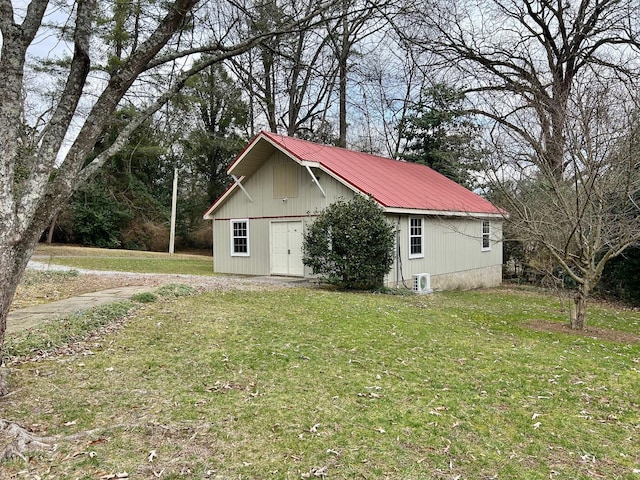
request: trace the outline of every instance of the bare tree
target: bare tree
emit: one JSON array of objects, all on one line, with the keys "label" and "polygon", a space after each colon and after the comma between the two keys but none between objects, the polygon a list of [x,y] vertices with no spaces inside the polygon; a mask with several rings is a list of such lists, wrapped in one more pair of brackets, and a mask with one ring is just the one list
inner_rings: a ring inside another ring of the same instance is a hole
[{"label": "bare tree", "polygon": [[[314,138],[314,133],[326,117],[333,92],[337,70],[330,39],[334,33],[336,17],[343,13],[339,9],[325,11],[325,21],[315,28],[303,28],[269,42],[265,42],[257,49],[232,60],[232,68],[243,83],[251,104],[257,107],[256,117],[263,119],[269,130],[275,132],[280,130],[291,136]],[[287,10],[310,9],[311,5],[303,6],[293,0],[288,8],[271,1],[262,5],[258,17],[251,19],[249,28],[253,30],[266,30],[273,22],[286,21]]]},{"label": "bare tree", "polygon": [[[247,51],[267,39],[299,28],[331,6],[332,0],[318,4],[300,16],[293,16],[269,32],[252,33],[241,30],[242,19],[251,12],[251,6],[235,0],[201,4],[196,0],[177,0],[167,3],[138,4],[128,23],[121,21],[133,34],[129,42],[118,42],[116,55],[105,56],[105,44],[98,34],[98,3],[94,0],[60,3],[55,13],[47,18],[48,0],[32,0],[24,10],[15,10],[11,0],[0,0],[0,32],[2,36],[0,57],[0,207],[0,365],[3,357],[7,317],[15,291],[40,235],[74,190],[102,166],[107,159],[125,145],[128,136],[177,92],[190,77],[208,66]],[[29,81],[28,51],[37,35],[42,33],[59,35],[59,45],[73,52],[70,58],[52,58],[55,68],[50,73],[51,83],[62,85],[61,89],[49,98],[49,104],[34,100],[33,85]],[[127,99],[137,104],[143,113],[124,127],[113,144],[89,163],[87,159],[102,132],[119,105]],[[0,369],[0,396],[7,391],[6,370]],[[210,53],[205,59],[198,60],[201,53]],[[40,110],[32,113],[27,106]]]},{"label": "bare tree", "polygon": [[[485,169],[495,191],[500,189],[512,219],[525,239],[544,246],[576,285],[572,328],[583,329],[585,324],[587,298],[598,279],[606,262],[640,239],[640,229],[634,218],[638,208],[629,200],[638,188],[636,168],[628,151],[623,146],[632,129],[628,116],[639,80],[639,46],[640,6],[636,0],[583,0],[572,2],[557,0],[495,0],[480,4],[463,0],[436,6],[419,15],[428,38],[413,37],[414,41],[441,57],[440,71],[448,80],[455,79],[473,101],[470,112],[482,115],[492,124],[491,140],[496,153]],[[522,195],[524,189],[534,188],[535,195]]]},{"label": "bare tree", "polygon": [[[325,11],[323,24],[313,29],[302,29],[269,42],[264,42],[258,49],[236,58],[232,62],[234,72],[244,83],[249,101],[256,113],[254,125],[263,124],[272,131],[282,131],[289,135],[324,141],[335,141],[345,147],[347,134],[349,97],[354,92],[349,77],[356,62],[361,61],[377,48],[382,47],[383,31],[389,27],[389,19],[400,9],[394,0],[368,0],[353,2],[338,0],[333,9]],[[271,0],[262,4],[259,16],[250,20],[250,29],[263,30],[280,18],[285,18],[288,10],[301,8],[296,1],[292,0],[290,6],[278,5]],[[329,130],[331,125],[336,123],[339,131],[337,140],[332,138]],[[373,38],[369,49],[361,51],[357,49],[367,38]],[[352,105],[358,101],[353,98]]]},{"label": "bare tree", "polygon": [[496,161],[492,166],[492,184],[513,216],[511,221],[515,234],[534,252],[542,247],[556,269],[546,272],[556,277],[561,271],[567,279],[563,283],[576,285],[571,322],[572,328],[581,329],[585,327],[587,298],[601,277],[606,263],[640,240],[640,209],[637,202],[640,192],[639,127],[633,111],[620,111],[620,105],[611,103],[610,87],[595,80],[589,85],[578,89],[582,95],[569,103],[570,127],[566,128],[565,139],[567,147],[565,174],[560,178],[548,173],[544,174],[535,168],[523,168],[512,172],[510,178],[518,178],[516,183],[503,181],[502,162]]},{"label": "bare tree", "polygon": [[393,49],[388,49],[378,63],[373,76],[374,81],[370,85],[371,97],[376,100],[376,111],[382,122],[376,122],[376,126],[380,129],[378,136],[384,140],[384,151],[390,158],[398,158],[404,146],[405,132],[405,119],[410,113],[411,106],[419,101],[421,93],[426,82],[424,71],[420,67],[418,53],[413,51],[410,45],[403,42],[393,42]]},{"label": "bare tree", "polygon": [[[337,145],[341,147],[347,147],[348,108],[349,75],[352,65],[352,59],[358,55],[356,47],[366,39],[380,33],[389,26],[389,18],[394,16],[388,11],[397,11],[397,5],[392,1],[387,1],[376,4],[367,0],[363,1],[350,2],[346,0],[342,0],[342,12],[335,26],[330,29],[330,38],[332,47],[337,63],[338,111],[338,134]],[[380,44],[380,38],[376,43]]]},{"label": "bare tree", "polygon": [[[250,106],[260,108],[268,126],[269,131],[278,132],[277,93],[278,81],[277,77],[278,63],[278,48],[284,37],[269,37],[269,39],[263,42],[255,49],[247,51],[244,55],[230,59],[230,65],[236,75],[244,85],[249,97]],[[278,22],[286,21],[282,18],[285,14],[284,9],[274,0],[270,0],[258,5],[253,16],[248,16],[246,20],[248,30],[254,34],[264,35],[273,29]],[[253,107],[251,112],[252,124],[251,135],[255,134],[255,113]]]}]

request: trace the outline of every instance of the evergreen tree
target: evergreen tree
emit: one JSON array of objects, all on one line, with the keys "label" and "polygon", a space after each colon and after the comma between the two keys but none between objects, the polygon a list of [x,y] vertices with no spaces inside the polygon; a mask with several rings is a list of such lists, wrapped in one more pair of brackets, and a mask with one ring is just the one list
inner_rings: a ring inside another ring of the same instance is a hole
[{"label": "evergreen tree", "polygon": [[407,145],[401,158],[407,161],[426,165],[462,185],[472,189],[475,183],[472,172],[479,170],[479,161],[482,151],[478,144],[478,127],[463,109],[464,94],[444,84],[437,84],[423,91],[423,100],[414,105],[413,113],[408,115],[401,126]]},{"label": "evergreen tree", "polygon": [[189,81],[181,94],[174,102],[175,112],[173,116],[181,122],[177,127],[179,138],[176,142],[178,148],[174,155],[176,164],[181,168],[180,179],[181,190],[178,205],[177,233],[188,246],[199,248],[208,248],[211,242],[210,225],[202,220],[202,214],[226,189],[230,183],[230,179],[225,170],[246,144],[247,140],[248,107],[237,81],[230,77],[223,65],[218,64],[206,69]]},{"label": "evergreen tree", "polygon": [[[86,245],[114,248],[121,247],[139,249],[153,249],[152,233],[142,234],[141,226],[146,224],[161,225],[168,225],[169,217],[171,178],[167,178],[167,170],[163,164],[162,159],[166,152],[161,136],[151,121],[147,121],[133,133],[124,148],[108,160],[102,170],[74,194],[70,202],[68,215],[71,229],[69,235],[74,241]],[[97,143],[92,156],[86,161],[89,162],[113,143],[118,135],[120,130],[136,113],[134,108],[129,107],[120,110]],[[136,234],[129,234],[128,230],[134,230]]]},{"label": "evergreen tree", "polygon": [[198,183],[206,195],[204,204],[209,204],[222,194],[229,184],[229,178],[225,171],[230,163],[246,144],[247,139],[245,134],[248,120],[248,106],[243,99],[241,88],[229,75],[223,65],[217,63],[190,79],[180,97],[181,109],[195,113],[194,126],[181,141],[182,149],[182,162],[192,177],[192,189]]}]

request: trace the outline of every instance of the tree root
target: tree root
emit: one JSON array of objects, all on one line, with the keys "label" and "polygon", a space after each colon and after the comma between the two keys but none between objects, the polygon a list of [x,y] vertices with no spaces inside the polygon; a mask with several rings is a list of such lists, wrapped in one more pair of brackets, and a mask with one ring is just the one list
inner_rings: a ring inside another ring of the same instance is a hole
[{"label": "tree root", "polygon": [[[17,423],[8,421],[0,418],[0,448],[5,448],[0,454],[0,463],[4,461],[20,458],[25,461],[28,461],[24,454],[26,451],[54,451],[57,447],[57,443],[63,441],[74,441],[98,433],[99,429],[89,430],[66,436],[61,437],[55,436],[40,437],[35,435]],[[119,428],[123,425],[116,425],[111,428]]]},{"label": "tree root", "polygon": [[49,451],[55,449],[55,444],[53,443],[56,439],[53,437],[40,437],[36,436],[15,422],[11,422],[0,418],[0,435],[9,439],[9,443],[0,455],[0,461],[10,460],[16,458],[20,458],[26,461],[24,454],[27,451]]},{"label": "tree root", "polygon": [[9,389],[8,374],[9,373],[8,369],[3,366],[2,367],[2,362],[0,362],[0,398],[4,397],[5,396],[9,393]]}]

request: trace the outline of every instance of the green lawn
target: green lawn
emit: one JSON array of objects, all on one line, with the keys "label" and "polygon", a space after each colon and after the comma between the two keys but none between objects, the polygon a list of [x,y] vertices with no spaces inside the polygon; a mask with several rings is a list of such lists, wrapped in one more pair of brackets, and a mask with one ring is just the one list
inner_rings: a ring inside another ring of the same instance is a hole
[{"label": "green lawn", "polygon": [[79,269],[143,273],[204,275],[213,275],[213,261],[211,256],[185,253],[176,253],[170,256],[168,253],[126,250],[120,249],[107,249],[65,245],[53,245],[39,244],[34,254],[33,260],[45,263],[68,266]]},{"label": "green lawn", "polygon": [[[95,478],[126,471],[131,478],[253,479],[258,478],[523,479],[640,478],[640,344],[616,343],[581,336],[533,331],[525,324],[539,320],[566,321],[556,298],[508,290],[440,293],[428,296],[397,296],[334,292],[316,289],[284,289],[260,292],[220,292],[143,305],[123,328],[85,346],[92,352],[20,364],[13,372],[15,394],[2,401],[3,417],[21,421],[52,434],[69,435],[97,428],[94,435],[60,443],[56,452],[2,465],[11,479],[25,473],[42,478]],[[589,319],[593,325],[640,334],[639,313],[592,306]]]},{"label": "green lawn", "polygon": [[35,258],[46,263],[67,266],[80,269],[108,271],[167,274],[213,275],[213,269],[212,258],[204,256],[172,257],[167,255],[163,257],[154,256],[149,258],[125,257],[92,257],[58,256],[49,258],[45,260]]}]

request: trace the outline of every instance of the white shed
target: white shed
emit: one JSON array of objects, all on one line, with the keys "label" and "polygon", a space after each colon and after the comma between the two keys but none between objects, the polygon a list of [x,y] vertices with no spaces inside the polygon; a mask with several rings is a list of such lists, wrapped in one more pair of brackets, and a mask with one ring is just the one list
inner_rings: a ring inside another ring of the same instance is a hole
[{"label": "white shed", "polygon": [[212,220],[214,269],[218,273],[312,277],[312,272],[302,264],[302,241],[305,229],[317,213],[339,198],[348,200],[355,195],[364,194],[372,196],[398,228],[395,264],[385,279],[386,285],[412,284],[415,274],[429,273],[433,289],[471,288],[500,285],[502,278],[502,224],[505,213],[487,200],[425,166],[320,144],[262,131],[248,145],[227,170],[235,182],[204,214],[204,218]]}]

